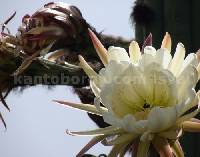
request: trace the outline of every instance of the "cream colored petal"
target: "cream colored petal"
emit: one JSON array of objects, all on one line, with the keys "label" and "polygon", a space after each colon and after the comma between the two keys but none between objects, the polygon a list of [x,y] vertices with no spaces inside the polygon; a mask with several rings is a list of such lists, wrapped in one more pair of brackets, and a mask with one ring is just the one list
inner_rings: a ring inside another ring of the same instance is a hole
[{"label": "cream colored petal", "polygon": [[111,113],[113,112],[107,112],[109,113],[104,113],[103,116],[104,121],[109,124],[116,127],[122,128],[123,127],[122,124],[122,119],[121,119],[117,117],[113,114]]},{"label": "cream colored petal", "polygon": [[144,49],[144,53],[147,54],[151,54],[149,55],[155,56],[156,54],[156,49],[154,47],[150,46],[146,46]]},{"label": "cream colored petal", "polygon": [[146,103],[158,106],[167,106],[176,104],[177,90],[176,84],[176,80],[172,73],[170,71],[163,69],[158,65],[160,64],[152,63],[145,69],[144,73],[145,81],[147,82],[146,85]]},{"label": "cream colored petal", "polygon": [[92,91],[96,97],[100,97],[100,90],[94,82],[95,81],[90,80],[90,86],[92,90]]},{"label": "cream colored petal", "polygon": [[[102,103],[109,109],[110,108],[117,115],[121,117],[129,113],[134,113],[143,109],[144,101],[142,97],[143,92],[145,92],[145,85],[142,84],[141,80],[136,80],[134,79],[138,79],[143,76],[142,75],[137,68],[136,68],[131,64],[128,68],[121,73],[122,74],[117,77],[113,76],[113,81],[110,83],[101,88],[101,92],[100,95]],[[138,73],[140,76],[138,75],[138,78],[134,76],[137,76]]]},{"label": "cream colored petal", "polygon": [[136,112],[141,110],[143,106],[143,104],[139,99],[137,104],[137,100],[136,99],[135,101],[133,97],[128,97],[126,93],[125,93],[126,91],[123,84],[116,84],[114,85],[108,85],[104,88],[102,90],[100,94],[101,99],[103,104],[109,109],[110,106],[111,108],[111,110],[117,115],[115,116],[121,117],[125,116],[127,114],[133,114]]},{"label": "cream colored petal", "polygon": [[124,48],[117,47],[111,46],[110,48],[109,46],[108,53],[108,61],[110,62],[112,60],[119,61],[117,62],[124,61],[130,62],[130,58],[129,58],[128,54]]},{"label": "cream colored petal", "polygon": [[140,47],[139,46],[137,42],[136,41],[132,41],[130,44],[129,49],[129,53],[131,62],[133,63],[137,63],[141,57]]},{"label": "cream colored petal", "polygon": [[160,64],[164,69],[167,69],[172,59],[172,57],[170,53],[167,49],[159,49],[158,51],[157,49],[156,58],[156,63]]},{"label": "cream colored petal", "polygon": [[148,130],[155,133],[162,131],[169,128],[173,126],[175,121],[176,121],[177,117],[177,112],[175,107],[159,108],[161,107],[154,107],[150,112],[148,116]]},{"label": "cream colored petal", "polygon": [[139,65],[140,67],[145,69],[146,68],[151,64],[156,62],[155,58],[156,54],[156,49],[155,48],[151,46],[147,46],[146,48],[145,46],[144,53],[139,61]]},{"label": "cream colored petal", "polygon": [[94,98],[94,104],[96,108],[102,115],[109,112],[109,111],[106,107],[106,110],[103,109],[105,108],[101,106],[100,98],[96,98],[98,97]]},{"label": "cream colored petal", "polygon": [[110,61],[108,65],[107,64],[106,68],[101,69],[99,73],[98,79],[99,83],[98,85],[100,89],[104,87],[106,85],[110,83],[115,82],[115,80],[117,80],[120,75],[126,70],[129,65],[129,63],[128,62],[124,62]]},{"label": "cream colored petal", "polygon": [[198,81],[200,78],[200,62],[197,67],[198,75]]},{"label": "cream colored petal", "polygon": [[[114,76],[112,77],[116,79],[115,80],[114,83],[110,85],[106,85],[104,91],[108,91],[106,95],[105,93],[106,96],[110,95],[109,98],[109,99],[113,99],[115,96],[117,103],[121,102],[121,104],[126,104],[133,109],[137,111],[141,110],[144,104],[145,93],[146,85],[144,81],[143,73],[142,72],[139,67],[133,65],[129,65],[129,66],[122,74],[115,78]],[[114,101],[116,100],[111,100]]]},{"label": "cream colored petal", "polygon": [[108,84],[105,86],[104,87],[101,91],[100,94],[100,102],[110,111],[112,111],[112,102],[114,102],[113,98],[112,97],[113,88],[113,84],[109,83],[111,84]]},{"label": "cream colored petal", "polygon": [[115,115],[110,112],[106,113],[102,113],[104,121],[113,126],[114,126],[118,128],[124,128],[122,129],[128,132],[133,133],[135,135],[139,135],[146,131],[147,127],[146,128],[147,124],[147,120],[142,120],[136,121],[135,117],[133,115],[129,114],[122,118],[119,118],[115,116]]},{"label": "cream colored petal", "polygon": [[123,91],[121,90],[118,91],[118,88],[119,90],[121,86],[118,85],[113,87],[114,86],[110,84],[103,88],[100,94],[101,100],[101,101],[104,105],[105,106],[113,112],[116,116],[121,117],[122,117],[127,114],[132,114],[136,112],[137,111],[137,107],[136,109],[129,100],[125,100]]},{"label": "cream colored petal", "polygon": [[118,102],[122,102],[122,104],[126,104],[135,110],[136,108],[140,110],[141,110],[144,103],[145,93],[146,85],[144,81],[144,75],[142,71],[141,72],[140,67],[131,64],[119,74],[115,77],[115,75],[111,76],[113,81],[106,85],[104,89],[103,87],[102,90],[107,91],[108,91],[106,95],[110,95],[109,97],[110,99],[115,98]]},{"label": "cream colored petal", "polygon": [[117,127],[122,128],[126,131],[134,134],[135,135],[139,135],[145,132],[147,128],[147,120],[142,120],[136,121],[136,120],[134,116],[129,114],[122,118],[117,118],[116,116],[111,113],[104,113],[103,115],[104,121],[113,126]]},{"label": "cream colored petal", "polygon": [[197,55],[195,53],[191,53],[188,55],[187,56],[183,62],[180,72],[181,73],[182,72],[189,66],[197,67],[198,63]]},{"label": "cream colored petal", "polygon": [[[195,117],[199,112],[200,110],[199,102],[199,98],[196,97],[191,103],[190,99],[189,102],[180,109],[179,109],[181,112],[181,117],[180,115],[176,123],[179,124],[180,124],[185,121]],[[191,111],[189,110],[192,109]]]},{"label": "cream colored petal", "polygon": [[148,121],[146,120],[141,120],[135,122],[135,123],[132,121],[128,121],[127,119],[122,121],[127,123],[126,124],[126,125],[123,124],[125,130],[129,132],[131,132],[135,134],[139,134],[137,135],[144,133],[147,129],[147,127],[148,123],[147,125]]},{"label": "cream colored petal", "polygon": [[144,82],[143,74],[140,70],[139,67],[135,66],[132,64],[130,64],[130,65],[122,74],[119,79],[116,83],[114,91],[116,94],[116,99],[117,99],[123,103],[126,104],[136,111],[140,111],[143,110],[143,106],[145,102],[145,90],[146,82]]},{"label": "cream colored petal", "polygon": [[137,102],[138,103],[133,105],[140,105],[145,103],[146,95],[146,87],[149,82],[146,82],[145,77],[144,78],[145,72],[138,66],[136,66],[132,64],[126,70],[122,76],[122,77],[125,76],[124,80],[123,81],[126,87],[125,88],[127,91],[127,95],[129,98],[130,99],[135,99],[131,101],[133,102]]},{"label": "cream colored petal", "polygon": [[196,69],[195,67],[194,69],[194,67],[190,65],[191,66],[187,66],[181,73],[177,79],[178,93],[178,98],[179,102],[177,103],[181,103],[181,102],[186,100],[191,95],[193,91],[193,89],[196,85],[198,78],[198,73]]},{"label": "cream colored petal", "polygon": [[170,64],[169,69],[175,76],[179,74],[184,60],[185,54],[185,49],[183,44],[182,43],[178,43],[177,48],[176,46],[176,51],[172,60]]},{"label": "cream colored petal", "polygon": [[179,109],[178,114],[181,115],[182,115],[189,110],[198,104],[199,100],[199,95],[197,94],[196,93],[194,89],[191,89],[188,93],[187,99],[181,103],[179,104],[181,105],[177,105],[178,111]]}]

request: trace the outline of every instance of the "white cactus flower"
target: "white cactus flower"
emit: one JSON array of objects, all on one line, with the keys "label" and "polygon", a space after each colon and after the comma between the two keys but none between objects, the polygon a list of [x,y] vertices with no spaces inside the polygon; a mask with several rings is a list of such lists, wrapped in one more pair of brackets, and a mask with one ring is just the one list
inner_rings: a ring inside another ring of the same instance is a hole
[{"label": "white cactus flower", "polygon": [[[170,36],[167,32],[162,43],[161,48],[157,50],[151,46],[146,46],[142,54],[136,41],[131,42],[129,49],[129,56],[125,49],[118,47],[110,47],[107,51],[96,37],[93,32],[89,31],[95,48],[105,68],[101,69],[98,74],[87,64],[83,57],[79,56],[81,66],[90,78],[90,86],[96,97],[95,102],[95,106],[83,104],[75,104],[67,102],[57,101],[57,102],[103,116],[105,122],[112,126],[87,132],[72,132],[69,134],[86,135],[97,135],[79,154],[83,153],[93,144],[100,141],[104,144],[114,146],[110,154],[111,157],[123,156],[127,149],[136,138],[139,138],[139,143],[137,157],[146,157],[149,149],[150,143],[152,143],[160,155],[169,156],[174,154],[179,157],[184,155],[180,145],[178,139],[181,134],[182,130],[187,131],[200,131],[200,124],[198,120],[193,118],[199,111],[199,94],[195,92],[194,88],[198,82],[199,74],[199,68],[197,56],[194,52],[185,57],[185,49],[182,43],[178,43],[174,56],[170,55],[171,47],[171,40]],[[170,145],[171,141],[176,141]],[[165,143],[165,148],[162,144]],[[104,107],[100,106],[101,103]]]}]

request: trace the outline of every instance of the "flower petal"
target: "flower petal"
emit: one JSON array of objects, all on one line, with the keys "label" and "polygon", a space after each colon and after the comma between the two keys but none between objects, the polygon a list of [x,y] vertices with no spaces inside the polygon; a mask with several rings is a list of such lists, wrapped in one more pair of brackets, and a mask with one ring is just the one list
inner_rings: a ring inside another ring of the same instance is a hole
[{"label": "flower petal", "polygon": [[138,135],[132,134],[133,133],[129,134],[125,133],[125,134],[120,135],[113,139],[109,140],[109,137],[107,140],[106,137],[102,143],[106,146],[109,146],[118,144],[127,143],[128,141],[128,143],[134,140]]},{"label": "flower petal", "polygon": [[104,113],[103,116],[104,121],[109,124],[116,127],[122,128],[122,120],[114,115],[112,112],[107,112],[109,113]]},{"label": "flower petal", "polygon": [[184,60],[185,54],[185,49],[183,44],[182,43],[178,43],[176,50],[176,51],[172,60],[170,64],[171,64],[169,68],[170,71],[176,76],[178,75],[180,71]]},{"label": "flower petal", "polygon": [[110,152],[108,156],[109,157],[117,157],[119,154],[122,147],[123,149],[124,144],[120,144],[118,145],[114,145],[114,146]]},{"label": "flower petal", "polygon": [[160,133],[157,135],[166,139],[172,140],[176,140],[181,136],[183,132],[182,133],[182,129],[178,128],[172,128],[168,130]]},{"label": "flower petal", "polygon": [[106,135],[110,135],[123,133],[123,130],[119,128],[117,128],[113,126],[109,126],[109,127],[97,129],[89,131],[73,132],[72,132],[68,130],[67,129],[66,133],[73,136],[91,136]]},{"label": "flower petal", "polygon": [[[114,86],[113,84],[109,84],[103,88],[100,94],[101,100],[104,105],[105,106],[109,109],[113,111],[118,117],[122,117],[127,114],[133,114],[136,112],[141,110],[143,106],[144,103],[143,103],[142,99],[138,98],[138,96],[137,96],[134,101],[134,95],[131,97],[128,96],[126,92],[126,86],[122,83],[114,83]],[[134,94],[134,91],[131,92]]]},{"label": "flower petal", "polygon": [[120,149],[119,156],[120,157],[125,157],[126,154],[129,150],[130,145],[129,147],[130,144],[129,143],[125,143],[124,145],[123,143],[123,147]]},{"label": "flower petal", "polygon": [[137,42],[136,41],[132,41],[130,44],[129,49],[129,53],[131,62],[133,63],[137,63],[141,57],[140,47],[139,46]]},{"label": "flower petal", "polygon": [[90,86],[92,91],[96,97],[100,97],[100,90],[97,86],[97,84],[95,84],[95,82],[91,80],[90,81]]},{"label": "flower petal", "polygon": [[144,54],[149,54],[153,56],[157,55],[156,54],[156,49],[154,47],[150,46],[146,46],[144,49]]},{"label": "flower petal", "polygon": [[156,63],[160,64],[162,67],[162,68],[167,69],[172,59],[172,57],[170,53],[167,49],[159,49],[158,51],[157,49],[156,56]]},{"label": "flower petal", "polygon": [[198,74],[196,68],[195,68],[192,66],[186,66],[188,67],[184,69],[178,77],[177,79],[178,93],[178,98],[179,102],[177,103],[181,103],[181,101],[185,101],[188,97],[193,96],[193,91],[195,86],[198,79]]},{"label": "flower petal", "polygon": [[99,71],[98,81],[99,81],[97,85],[100,89],[107,85],[108,84],[109,84],[116,81],[118,78],[129,65],[129,63],[128,62],[124,62],[110,61],[108,65],[104,68]]},{"label": "flower petal", "polygon": [[77,56],[79,57],[80,65],[91,80],[93,80],[97,78],[97,74],[90,66],[81,55]]},{"label": "flower petal", "polygon": [[184,153],[180,144],[178,140],[176,140],[172,146],[173,151],[176,156],[177,157],[184,157]]},{"label": "flower petal", "polygon": [[175,107],[165,107],[167,108],[154,107],[150,112],[148,116],[148,121],[147,123],[149,131],[156,133],[164,130],[169,128],[174,125],[175,120],[176,122],[177,116],[177,112]]},{"label": "flower petal", "polygon": [[157,151],[161,157],[173,157],[173,154],[170,146],[167,140],[167,139],[162,138],[158,137],[157,137],[153,140],[153,144]]},{"label": "flower petal", "polygon": [[147,157],[148,155],[148,153],[150,145],[150,141],[143,142],[141,141],[140,140],[138,148],[137,155],[136,157]]},{"label": "flower petal", "polygon": [[145,47],[150,46],[152,46],[152,34],[150,33],[144,41],[144,42],[142,46],[142,53],[144,53],[144,51]]},{"label": "flower petal", "polygon": [[144,73],[145,80],[146,84],[145,89],[146,90],[145,95],[146,99],[146,103],[149,104],[156,106],[171,106],[175,104],[176,104],[177,90],[176,83],[176,79],[170,71],[163,69],[158,65],[160,64],[153,63],[149,65],[148,68],[145,68]]},{"label": "flower petal", "polygon": [[188,66],[192,66],[196,68],[198,64],[198,59],[196,54],[194,53],[190,53],[190,55],[189,53],[183,62],[180,72],[180,73],[185,70]]},{"label": "flower petal", "polygon": [[101,136],[97,136],[92,138],[81,150],[76,156],[77,157],[81,157],[92,147],[105,138],[107,136],[102,135]]},{"label": "flower petal", "polygon": [[177,113],[179,118],[178,119],[176,123],[178,124],[183,122],[184,121],[185,121],[196,116],[196,114],[198,114],[200,107],[198,103],[199,103],[199,91],[196,95],[196,93],[193,89],[193,93],[191,93],[190,97],[188,97],[187,101],[186,101],[183,103],[179,105],[177,105],[177,109],[178,107],[177,111],[178,111]]},{"label": "flower petal", "polygon": [[128,54],[124,48],[116,47],[112,46],[108,48],[108,60],[109,62],[113,60],[118,62],[123,61],[125,61],[130,62],[130,58],[129,58]]},{"label": "flower petal", "polygon": [[145,46],[144,53],[139,61],[139,67],[144,68],[144,69],[148,67],[150,64],[155,63],[156,48],[155,50],[155,48],[151,46],[147,46],[146,48]]},{"label": "flower petal", "polygon": [[89,29],[88,28],[90,38],[91,38],[93,44],[95,49],[103,64],[106,65],[108,64],[108,60],[107,51],[104,47],[100,41],[94,33],[95,32],[93,32]]},{"label": "flower petal", "polygon": [[165,48],[168,49],[169,52],[171,52],[171,38],[168,32],[167,31],[162,42],[161,48]]},{"label": "flower petal", "polygon": [[129,132],[133,132],[135,134],[140,134],[144,133],[147,129],[148,121],[146,120],[140,120],[136,121],[135,117],[132,115],[126,115],[122,120],[122,126],[125,130]]},{"label": "flower petal", "polygon": [[200,123],[196,122],[187,121],[183,122],[182,127],[184,131],[189,132],[200,132]]},{"label": "flower petal", "polygon": [[[60,104],[61,104],[71,107],[85,111],[91,113],[98,115],[102,115],[101,114],[96,108],[94,105],[87,104],[75,103],[65,101],[53,100],[56,102]],[[102,110],[106,112],[107,112],[107,109],[105,107],[101,107]]]}]

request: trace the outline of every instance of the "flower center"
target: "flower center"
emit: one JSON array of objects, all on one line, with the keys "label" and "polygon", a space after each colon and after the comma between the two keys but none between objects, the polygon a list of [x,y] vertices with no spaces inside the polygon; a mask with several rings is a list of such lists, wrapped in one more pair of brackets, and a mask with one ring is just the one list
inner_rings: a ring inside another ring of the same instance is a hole
[{"label": "flower center", "polygon": [[151,107],[151,105],[147,103],[146,102],[143,106],[144,109],[147,109]]}]

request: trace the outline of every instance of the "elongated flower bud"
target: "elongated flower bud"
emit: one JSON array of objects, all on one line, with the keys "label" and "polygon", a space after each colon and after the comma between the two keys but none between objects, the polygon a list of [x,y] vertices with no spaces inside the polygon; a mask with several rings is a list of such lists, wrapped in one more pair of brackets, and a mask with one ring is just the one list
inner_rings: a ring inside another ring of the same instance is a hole
[{"label": "elongated flower bud", "polygon": [[77,7],[67,4],[59,2],[57,3],[52,2],[47,4],[32,15],[25,15],[22,20],[22,24],[18,30],[18,37],[21,41],[21,44],[25,52],[30,55],[34,53],[35,51],[40,50],[44,48],[53,42],[57,41],[54,46],[57,49],[65,47],[69,47],[73,45],[80,44],[83,39],[84,31],[87,33],[87,28],[89,27],[87,23],[82,16],[81,12]]}]

